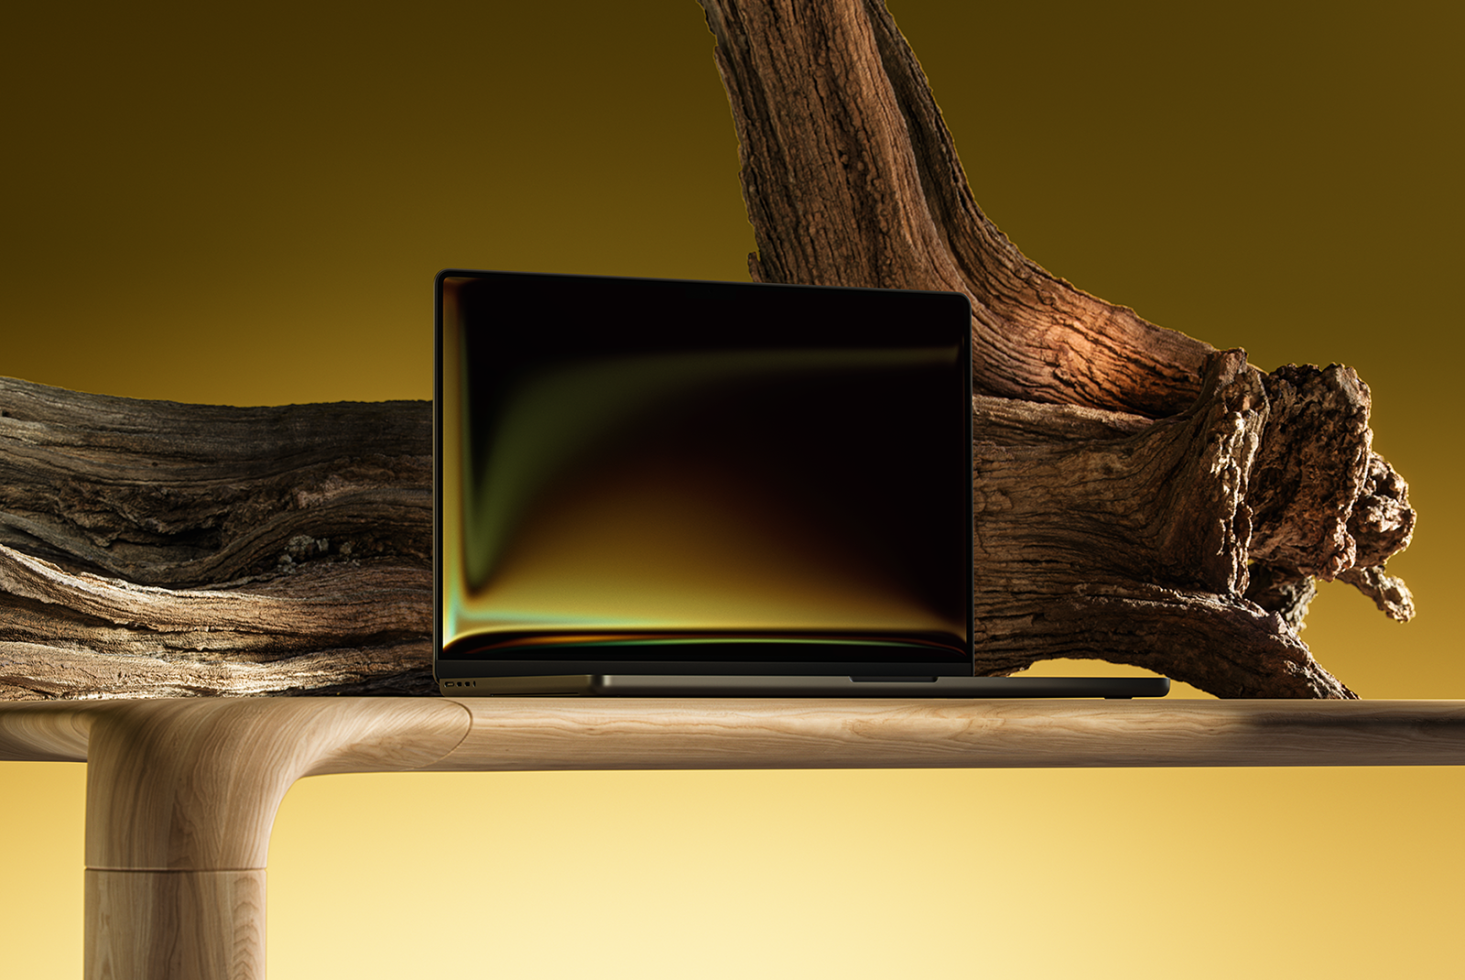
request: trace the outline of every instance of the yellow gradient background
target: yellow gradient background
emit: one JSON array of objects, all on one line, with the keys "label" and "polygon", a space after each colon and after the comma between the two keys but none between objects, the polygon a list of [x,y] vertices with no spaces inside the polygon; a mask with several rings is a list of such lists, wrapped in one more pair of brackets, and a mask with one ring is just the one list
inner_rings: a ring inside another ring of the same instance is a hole
[{"label": "yellow gradient background", "polygon": [[[8,13],[1,60],[4,139],[0,374],[114,395],[234,404],[431,397],[431,277],[443,266],[741,280],[752,242],[739,195],[735,138],[702,16],[693,2],[173,5],[144,3],[33,5]],[[1459,971],[1462,773],[1453,769],[1213,770],[333,775],[297,784],[280,810],[270,853],[269,967],[272,980],[321,977],[1152,977],[1439,976]],[[1420,617],[1398,627],[1344,588],[1324,587],[1304,634],[1318,658],[1366,698],[1465,698],[1460,602],[1456,371],[1465,347],[1459,320],[1462,7],[1444,3],[992,4],[891,0],[893,12],[926,67],[982,207],[1032,258],[1081,287],[1219,346],[1244,346],[1263,369],[1290,361],[1353,364],[1374,390],[1376,445],[1408,479],[1421,516],[1416,545],[1392,567],[1414,587]],[[0,764],[0,975],[71,979],[81,972],[83,766]]]}]

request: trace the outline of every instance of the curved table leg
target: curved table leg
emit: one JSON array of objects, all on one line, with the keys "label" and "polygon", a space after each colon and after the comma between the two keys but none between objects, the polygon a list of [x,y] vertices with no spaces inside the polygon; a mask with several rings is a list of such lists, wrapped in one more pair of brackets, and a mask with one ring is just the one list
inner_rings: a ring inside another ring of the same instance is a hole
[{"label": "curved table leg", "polygon": [[468,712],[448,701],[380,699],[221,700],[181,699],[122,703],[98,711],[91,723],[88,757],[85,976],[90,980],[250,980],[265,977],[265,870],[269,833],[281,799],[298,777],[325,773],[415,769],[439,760],[460,742],[469,728]]}]

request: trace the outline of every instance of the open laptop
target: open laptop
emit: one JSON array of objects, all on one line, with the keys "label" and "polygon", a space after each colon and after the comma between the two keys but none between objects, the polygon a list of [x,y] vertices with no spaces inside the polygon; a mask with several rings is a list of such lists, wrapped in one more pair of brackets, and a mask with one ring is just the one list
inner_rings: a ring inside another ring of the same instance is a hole
[{"label": "open laptop", "polygon": [[436,279],[436,425],[435,674],[443,694],[682,696],[1156,696],[1169,690],[1165,678],[990,678],[973,676],[970,309],[966,297],[954,293],[445,270]]}]

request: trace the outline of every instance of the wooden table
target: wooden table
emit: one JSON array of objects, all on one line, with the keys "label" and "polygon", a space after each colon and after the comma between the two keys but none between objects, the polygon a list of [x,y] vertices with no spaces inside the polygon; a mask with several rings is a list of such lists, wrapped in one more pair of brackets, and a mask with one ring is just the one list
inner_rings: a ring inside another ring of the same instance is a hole
[{"label": "wooden table", "polygon": [[303,776],[348,772],[663,769],[1429,765],[1465,765],[1465,701],[1049,701],[495,698],[491,699],[198,698],[133,701],[0,703],[0,760],[86,761],[87,777],[85,937],[85,977],[166,980],[264,977],[265,857],[274,814],[290,785]]}]

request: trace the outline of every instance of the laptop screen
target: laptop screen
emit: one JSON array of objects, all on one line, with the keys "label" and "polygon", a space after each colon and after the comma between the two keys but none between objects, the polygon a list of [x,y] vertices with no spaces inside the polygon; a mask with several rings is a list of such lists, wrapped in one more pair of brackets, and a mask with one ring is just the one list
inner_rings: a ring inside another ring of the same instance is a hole
[{"label": "laptop screen", "polygon": [[598,673],[971,674],[970,310],[964,296],[948,293],[478,272],[448,270],[437,279],[437,666],[440,677]]}]

